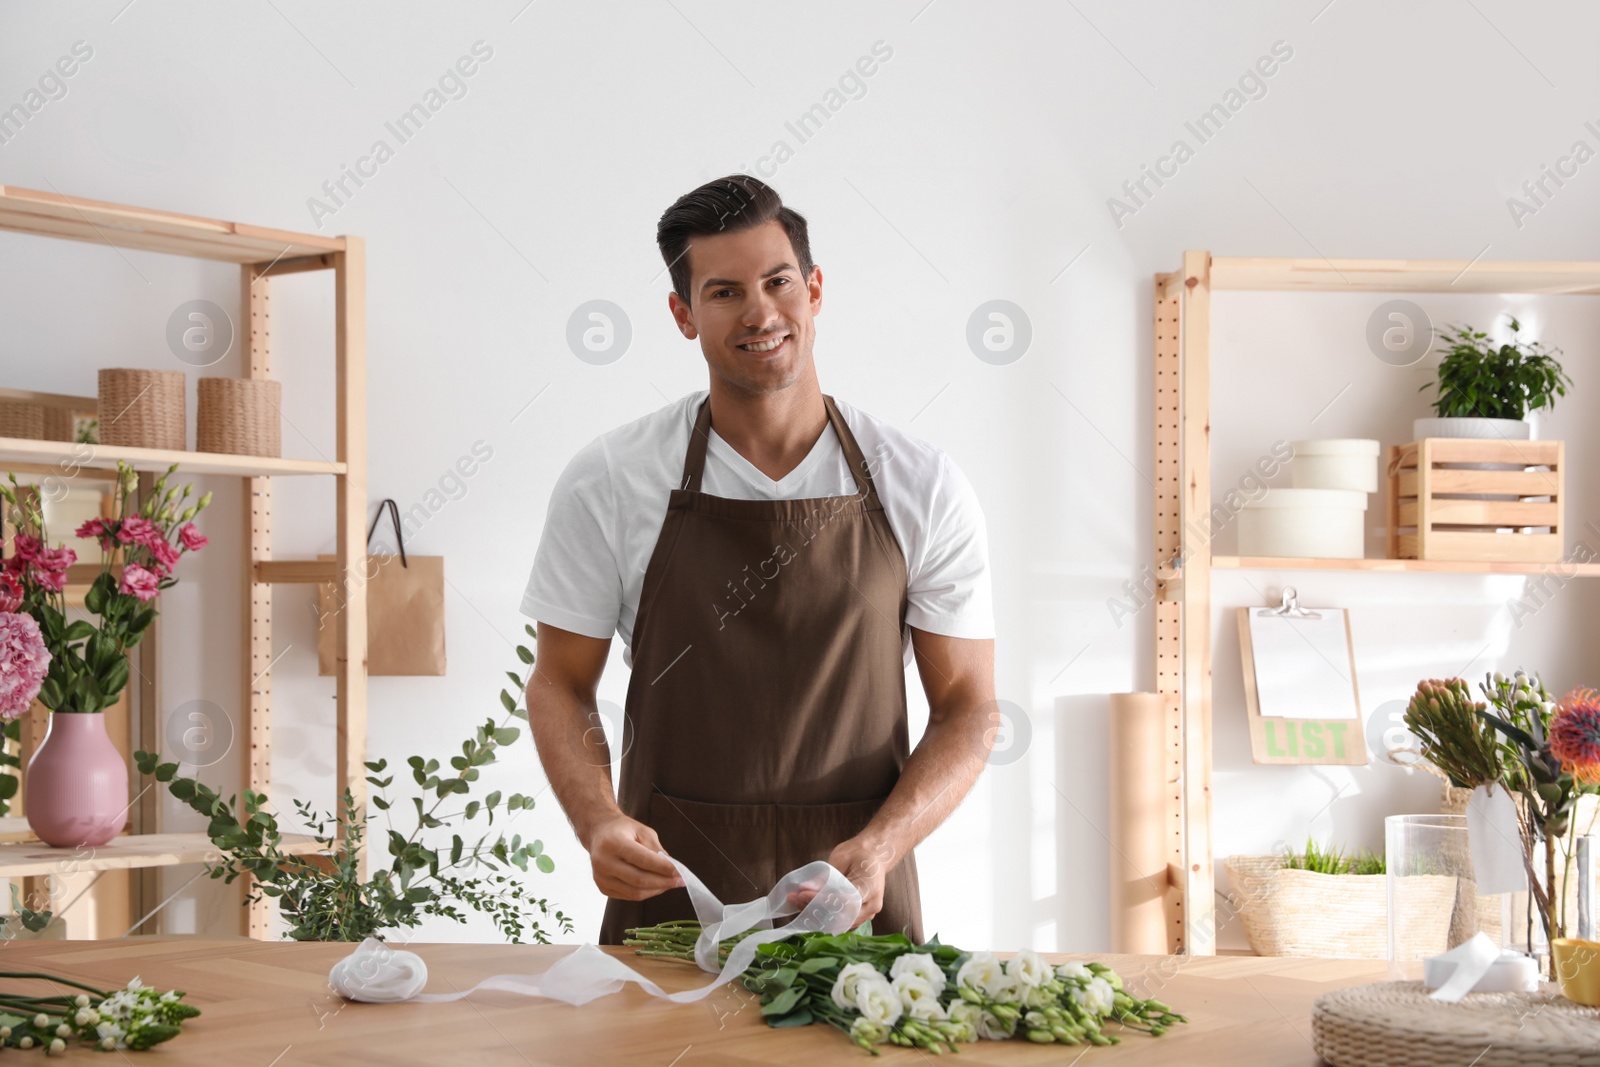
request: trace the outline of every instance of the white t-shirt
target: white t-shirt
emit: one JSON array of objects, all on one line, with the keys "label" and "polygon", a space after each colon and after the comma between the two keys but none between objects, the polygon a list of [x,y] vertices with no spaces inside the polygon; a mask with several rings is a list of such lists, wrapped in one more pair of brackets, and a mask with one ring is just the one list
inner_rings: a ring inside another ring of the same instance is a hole
[{"label": "white t-shirt", "polygon": [[[631,668],[631,638],[646,568],[662,527],[671,490],[679,486],[690,435],[705,389],[598,437],[575,455],[556,482],[520,611],[538,622],[600,639],[620,632],[625,645],[624,662]],[[870,465],[879,497],[908,569],[908,625],[956,638],[992,638],[994,631],[985,524],[979,502],[969,482],[942,451],[836,399],[836,406]],[[711,429],[701,491],[714,496],[739,499],[792,499],[853,495],[858,492],[838,438],[829,425],[796,469],[774,482]],[[913,660],[908,638],[904,655],[907,666]]]}]

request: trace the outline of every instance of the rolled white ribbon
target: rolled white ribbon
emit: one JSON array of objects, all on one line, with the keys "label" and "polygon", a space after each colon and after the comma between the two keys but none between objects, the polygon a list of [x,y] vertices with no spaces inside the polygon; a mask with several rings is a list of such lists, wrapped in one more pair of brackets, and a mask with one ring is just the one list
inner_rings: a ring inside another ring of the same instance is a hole
[{"label": "rolled white ribbon", "polygon": [[1538,990],[1538,964],[1530,957],[1515,952],[1503,951],[1482,931],[1453,949],[1424,961],[1424,985],[1433,990],[1429,997],[1440,1001],[1457,1002],[1468,992],[1533,992]]},{"label": "rolled white ribbon", "polygon": [[369,935],[351,955],[337,962],[330,971],[329,983],[336,992],[348,999],[376,1003],[400,1002],[408,999],[420,992],[427,984],[427,968],[425,962],[415,953],[394,948]]},{"label": "rolled white ribbon", "polygon": [[[651,995],[677,1003],[695,1003],[740,975],[752,962],[760,945],[802,932],[842,933],[854,928],[862,903],[858,888],[826,861],[813,861],[784,875],[765,898],[724,906],[683,863],[667,857],[681,875],[702,926],[694,954],[700,969],[718,976],[705,986],[671,993],[592,943],[584,944],[539,974],[505,974],[488,977],[465,991],[447,994],[421,994],[427,980],[426,965],[413,953],[396,950],[370,938],[349,957],[335,964],[329,980],[336,992],[352,1000],[372,1002],[446,1002],[459,1000],[479,990],[499,990],[552,999],[578,1005],[619,990],[632,981]],[[779,928],[764,925],[797,911],[788,896],[803,890],[816,893],[792,920]],[[720,942],[753,931],[736,943],[725,963],[718,964]]]}]

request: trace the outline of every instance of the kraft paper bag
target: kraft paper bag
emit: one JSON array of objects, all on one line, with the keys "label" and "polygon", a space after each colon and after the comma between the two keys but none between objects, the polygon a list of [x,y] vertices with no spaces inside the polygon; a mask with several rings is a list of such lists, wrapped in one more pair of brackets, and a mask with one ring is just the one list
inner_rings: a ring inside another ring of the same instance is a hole
[{"label": "kraft paper bag", "polygon": [[[446,671],[443,557],[408,555],[405,551],[395,502],[384,500],[368,534],[369,541],[386,506],[393,518],[398,555],[369,554],[365,585],[368,620],[368,676],[443,676]],[[334,583],[320,583],[317,598],[319,676],[335,674],[337,613],[344,600]],[[334,556],[322,555],[318,560],[334,560]]]}]

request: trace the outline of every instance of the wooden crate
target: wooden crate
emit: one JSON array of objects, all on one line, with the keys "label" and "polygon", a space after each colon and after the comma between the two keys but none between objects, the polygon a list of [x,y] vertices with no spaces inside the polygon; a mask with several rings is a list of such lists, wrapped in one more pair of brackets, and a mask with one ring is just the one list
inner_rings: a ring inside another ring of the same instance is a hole
[{"label": "wooden crate", "polygon": [[[1388,470],[1388,553],[1390,558],[1451,561],[1558,562],[1563,558],[1564,524],[1564,441],[1497,440],[1428,438],[1390,448]],[[1463,469],[1464,464],[1493,464],[1495,469]]]}]

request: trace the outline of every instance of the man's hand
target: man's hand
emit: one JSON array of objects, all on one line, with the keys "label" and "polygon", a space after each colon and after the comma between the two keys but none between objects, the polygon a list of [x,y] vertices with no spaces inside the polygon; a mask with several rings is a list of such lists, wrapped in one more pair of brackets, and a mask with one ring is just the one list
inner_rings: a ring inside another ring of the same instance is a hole
[{"label": "man's hand", "polygon": [[[882,908],[886,875],[897,860],[893,848],[880,839],[859,835],[843,842],[834,848],[828,856],[828,861],[856,886],[862,898],[862,908],[856,919],[857,925],[874,917]],[[817,894],[817,889],[803,889],[790,895],[790,903],[802,909]]]},{"label": "man's hand", "polygon": [[619,813],[594,829],[586,846],[590,856],[595,884],[609,898],[633,901],[643,900],[684,884],[676,869],[667,859],[655,831],[648,826],[623,814]]}]

